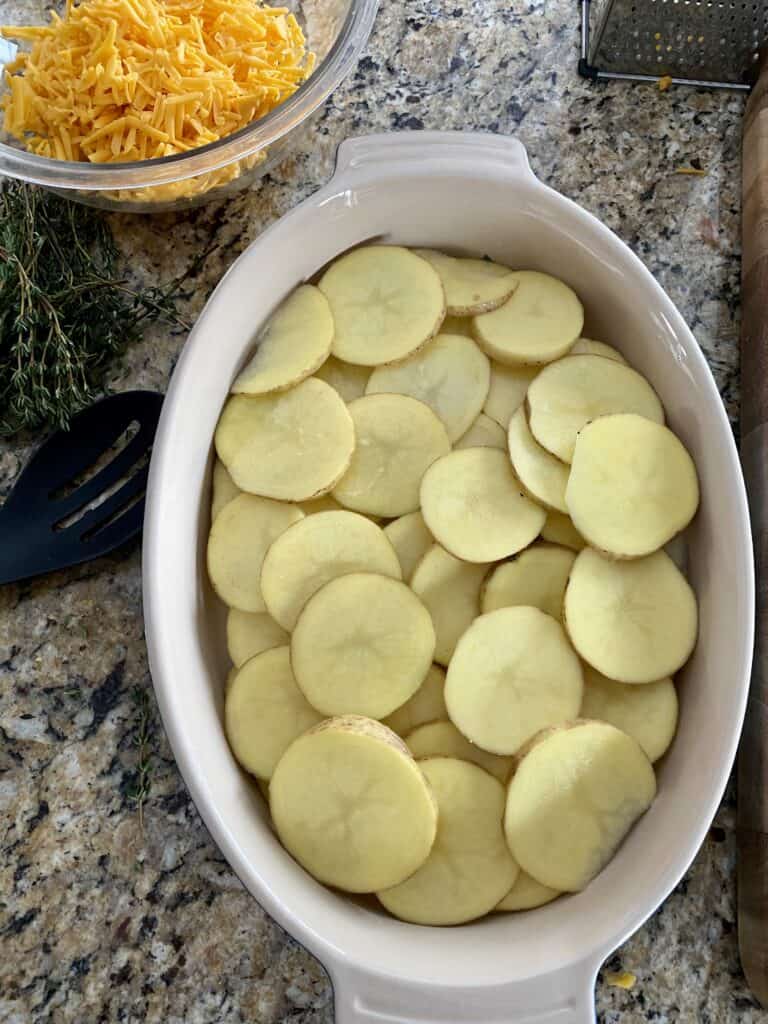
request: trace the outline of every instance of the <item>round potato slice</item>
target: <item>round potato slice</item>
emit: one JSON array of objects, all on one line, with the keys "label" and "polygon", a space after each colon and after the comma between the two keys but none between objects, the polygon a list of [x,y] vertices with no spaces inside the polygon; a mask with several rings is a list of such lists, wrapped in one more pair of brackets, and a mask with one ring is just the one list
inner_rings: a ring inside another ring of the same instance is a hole
[{"label": "round potato slice", "polygon": [[425,723],[415,728],[405,739],[407,745],[417,760],[436,756],[456,758],[474,763],[506,784],[510,776],[514,759],[510,757],[502,757],[486,752],[468,741],[450,721],[444,719]]},{"label": "round potato slice", "polygon": [[234,395],[226,403],[215,432],[216,449],[234,481],[242,490],[280,500],[305,501],[330,491],[349,468],[355,446],[355,435],[351,417],[344,403],[334,389],[316,378],[308,378],[289,391],[257,397]]},{"label": "round potato slice", "polygon": [[508,789],[504,824],[508,845],[522,869],[548,888],[579,892],[607,863],[633,824],[652,803],[657,788],[653,768],[636,740],[604,722],[581,722],[547,732],[533,744],[519,763]]},{"label": "round potato slice", "polygon": [[355,451],[348,470],[333,490],[334,497],[344,506],[355,511],[391,518],[407,514],[419,508],[419,486],[425,471],[435,460],[450,451],[450,444],[444,426],[431,409],[423,403],[405,395],[383,394],[366,396],[351,403],[349,407],[357,441]]},{"label": "round potato slice", "polygon": [[242,492],[232,480],[226,468],[218,458],[214,462],[212,477],[212,491],[211,522],[215,519],[223,507],[230,501],[239,496]]},{"label": "round potato slice", "polygon": [[399,560],[402,571],[402,578],[408,581],[424,555],[434,543],[434,539],[426,526],[420,512],[416,511],[400,517],[387,524],[384,528],[384,533],[394,548]]},{"label": "round potato slice", "polygon": [[569,477],[568,467],[539,445],[530,431],[524,410],[521,406],[511,418],[508,433],[509,453],[513,468],[523,486],[533,499],[544,506],[566,514],[569,510],[566,501],[565,495]]},{"label": "round potato slice", "polygon": [[492,910],[514,882],[519,870],[504,840],[501,822],[504,806],[504,791],[500,782],[475,765],[458,759],[437,757],[422,762],[421,767],[437,800],[439,815],[436,839],[426,862],[408,879],[395,887],[377,893],[380,902],[390,913],[403,920],[426,925],[453,925],[478,918]]},{"label": "round potato slice", "polygon": [[581,710],[581,717],[609,723],[636,739],[650,761],[654,762],[663,756],[671,743],[676,730],[678,714],[678,701],[674,685],[670,677],[642,685],[628,685],[606,678],[588,665],[584,669],[584,692]]},{"label": "round potato slice", "polygon": [[562,622],[564,593],[576,554],[568,548],[553,545],[536,543],[516,556],[512,560],[497,567],[488,578],[483,589],[481,607],[483,614],[505,607],[524,606],[534,607]]},{"label": "round potato slice", "polygon": [[254,355],[232,384],[232,392],[250,395],[260,395],[283,390],[300,382],[317,370],[329,355],[334,331],[334,323],[327,300],[317,288],[311,285],[301,285],[281,304],[258,336]]},{"label": "round potato slice", "polygon": [[512,365],[530,364],[537,365],[548,363],[566,354],[580,334],[584,319],[583,308],[576,294],[564,283],[548,275],[532,271],[521,271],[516,274],[518,286],[508,301],[494,311],[477,316],[473,319],[473,331],[478,342],[489,355],[500,362]]},{"label": "round potato slice", "polygon": [[664,414],[660,401],[648,382],[636,371],[616,361],[593,355],[578,355],[567,357],[543,369],[531,383],[527,392],[528,422],[534,438],[551,453],[566,463],[572,461],[577,436],[587,423],[599,417],[622,412],[635,413],[657,423],[664,423]]},{"label": "round potato slice", "polygon": [[269,613],[287,631],[293,630],[302,609],[311,596],[332,579],[354,572],[369,572],[400,579],[402,570],[393,546],[379,527],[363,516],[345,510],[324,512],[305,518],[284,532],[272,545],[265,556],[261,573],[261,591]]},{"label": "round potato slice", "polygon": [[349,363],[345,363],[330,356],[315,373],[316,377],[326,382],[337,391],[342,399],[347,403],[363,396],[371,371],[370,367],[358,366]]},{"label": "round potato slice", "polygon": [[688,524],[697,510],[699,499],[698,477],[692,458],[677,437],[666,427],[634,414],[621,414],[603,417],[585,426],[578,435],[565,497],[568,511],[576,527],[590,545],[620,558],[637,558],[659,549]]},{"label": "round potato slice", "polygon": [[421,484],[421,509],[427,526],[438,542],[456,557],[469,562],[488,563],[513,554],[530,544],[540,532],[546,517],[545,511],[523,494],[505,453],[491,448],[471,448],[454,451],[437,460],[424,474]]},{"label": "round potato slice", "polygon": [[496,911],[520,911],[535,908],[549,903],[561,894],[559,890],[553,889],[543,885],[525,872],[520,870],[517,878],[510,891],[496,907]]},{"label": "round potato slice", "polygon": [[237,760],[246,770],[262,779],[269,780],[281,755],[297,737],[321,721],[321,717],[309,704],[297,686],[291,668],[289,646],[281,646],[263,652],[249,659],[238,671],[227,690],[225,704],[225,729],[230,746]]},{"label": "round potato slice", "polygon": [[445,314],[445,296],[439,276],[428,262],[405,248],[394,246],[362,246],[337,259],[322,276],[318,286],[329,302],[335,325],[332,352],[337,358],[349,363],[366,366],[376,366],[402,359],[418,349],[437,333]]},{"label": "round potato slice", "polygon": [[440,277],[445,293],[447,315],[459,317],[469,316],[493,310],[505,302],[512,294],[517,286],[517,275],[508,268],[494,263],[488,260],[452,257],[432,249],[415,249],[416,253],[432,265]]},{"label": "round potato slice", "polygon": [[393,886],[412,875],[426,860],[435,839],[437,827],[437,806],[426,778],[402,741],[390,730],[378,722],[352,715],[328,720],[295,740],[281,758],[269,784],[270,811],[280,840],[297,861],[318,880],[345,891],[363,893]]},{"label": "round potato slice", "polygon": [[554,510],[549,510],[541,533],[542,540],[567,547],[577,552],[582,550],[587,544],[575,528],[569,516],[565,515]]},{"label": "round potato slice", "polygon": [[618,350],[611,346],[602,342],[583,337],[579,337],[570,350],[569,355],[586,354],[597,355],[614,360],[621,363],[626,364],[626,360]]},{"label": "round potato slice", "polygon": [[237,668],[254,656],[272,648],[285,645],[289,642],[288,633],[267,614],[259,612],[254,613],[241,611],[235,608],[229,608],[226,629],[228,652],[233,663]]},{"label": "round potato slice", "polygon": [[375,369],[371,375],[366,388],[366,394],[394,393],[407,395],[422,402],[431,408],[444,425],[450,441],[455,441],[463,435],[482,410],[488,392],[490,377],[490,362],[473,340],[464,336],[440,333],[415,354],[396,364]]},{"label": "round potato slice", "polygon": [[447,714],[443,695],[445,680],[445,671],[437,665],[432,665],[420,687],[412,697],[385,719],[382,722],[403,738],[424,723],[446,718]]},{"label": "round potato slice", "polygon": [[541,729],[576,718],[582,701],[583,679],[581,666],[559,622],[534,607],[521,606],[499,609],[479,617],[461,637],[448,669],[444,698],[450,719],[465,737],[485,750],[501,755],[513,754]]},{"label": "round potato slice", "polygon": [[299,685],[312,705],[326,715],[353,713],[383,719],[416,693],[424,680],[433,660],[435,635],[429,613],[422,603],[406,585],[394,579],[370,573],[351,573],[330,581],[309,599],[299,617],[291,639],[292,665]]},{"label": "round potato slice", "polygon": [[489,568],[488,563],[474,564],[457,559],[436,543],[427,552],[418,564],[411,577],[411,587],[427,608],[431,616],[436,635],[435,661],[443,665],[448,665],[460,637],[480,613],[480,597],[481,589]]},{"label": "round potato slice", "polygon": [[484,412],[506,431],[513,415],[523,405],[529,385],[539,371],[540,367],[519,366],[521,367],[508,366],[492,361],[489,390],[484,406]]},{"label": "round potato slice", "polygon": [[209,578],[218,596],[229,606],[245,612],[266,612],[266,607],[261,592],[259,581],[263,558],[270,545],[284,530],[304,517],[302,511],[295,506],[248,494],[243,494],[228,503],[221,511],[212,525],[207,546],[207,562]]},{"label": "round potato slice", "polygon": [[573,565],[564,600],[564,619],[570,639],[580,656],[603,675],[624,683],[648,683],[674,674],[688,659],[695,645],[697,632],[697,602],[691,587],[666,553],[659,551],[644,558],[628,561],[614,561],[587,547],[578,556]]},{"label": "round potato slice", "polygon": [[455,450],[473,447],[490,447],[507,451],[507,438],[503,428],[486,414],[481,412],[471,427],[454,445]]}]

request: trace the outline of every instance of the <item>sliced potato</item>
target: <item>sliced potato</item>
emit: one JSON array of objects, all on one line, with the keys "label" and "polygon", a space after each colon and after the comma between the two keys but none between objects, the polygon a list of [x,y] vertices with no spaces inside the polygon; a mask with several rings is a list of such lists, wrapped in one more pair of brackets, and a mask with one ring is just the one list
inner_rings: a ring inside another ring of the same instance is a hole
[{"label": "sliced potato", "polygon": [[507,843],[521,868],[544,886],[565,891],[581,891],[606,864],[634,823],[653,801],[657,787],[653,769],[636,740],[604,722],[581,722],[545,733],[523,756],[509,785],[504,822]]},{"label": "sliced potato", "polygon": [[269,613],[287,631],[293,630],[302,609],[311,596],[330,580],[353,572],[369,572],[400,579],[402,570],[393,546],[379,527],[363,516],[345,510],[324,512],[305,518],[284,532],[270,547],[264,559],[261,574],[261,591]]},{"label": "sliced potato", "polygon": [[251,395],[260,395],[283,390],[300,382],[317,370],[329,355],[334,332],[334,325],[328,301],[318,289],[311,285],[301,285],[281,304],[258,336],[254,355],[232,384],[232,392]]},{"label": "sliced potato", "polygon": [[351,416],[337,392],[323,381],[310,377],[288,391],[259,397],[234,395],[226,403],[215,433],[216,450],[234,481],[242,490],[279,500],[304,501],[317,497],[332,489],[349,467],[355,445],[355,436]]},{"label": "sliced potato", "polygon": [[550,888],[543,885],[524,871],[520,871],[517,878],[510,891],[496,907],[496,911],[518,911],[535,908],[549,903],[561,894],[559,890]]},{"label": "sliced potato", "polygon": [[414,352],[437,333],[445,314],[445,296],[439,276],[428,262],[407,249],[395,246],[362,246],[340,257],[323,274],[318,286],[329,302],[335,325],[332,353],[339,359],[356,365],[376,366],[402,359]]},{"label": "sliced potato", "polygon": [[446,315],[440,329],[442,333],[451,334],[460,334],[472,338],[473,336],[471,328],[471,319],[467,317],[456,317]]},{"label": "sliced potato", "polygon": [[541,533],[542,540],[568,547],[577,552],[585,547],[586,543],[576,529],[568,516],[553,510],[549,510]]},{"label": "sliced potato", "polygon": [[416,567],[411,578],[411,588],[429,610],[436,633],[435,661],[443,665],[448,665],[460,637],[480,613],[480,596],[482,585],[489,568],[488,564],[474,564],[457,559],[438,544],[434,544],[426,553]]},{"label": "sliced potato", "polygon": [[690,522],[698,508],[699,492],[696,468],[688,452],[676,436],[666,427],[634,414],[617,414],[603,417],[585,426],[577,437],[566,494],[567,509],[577,529],[591,545],[617,557],[633,558],[649,554],[661,547]]},{"label": "sliced potato", "polygon": [[450,451],[450,444],[444,426],[431,409],[423,403],[404,395],[383,394],[366,396],[351,403],[349,407],[357,441],[349,469],[334,488],[333,495],[344,506],[355,511],[388,517],[397,517],[419,509],[419,486],[425,470],[438,458]]},{"label": "sliced potato", "polygon": [[474,763],[499,779],[502,783],[506,783],[511,773],[513,762],[512,757],[501,757],[487,752],[468,741],[449,720],[445,719],[425,723],[417,727],[405,737],[406,744],[417,760],[436,756],[456,758]]},{"label": "sliced potato", "polygon": [[505,453],[492,448],[471,448],[454,451],[440,458],[428,468],[421,482],[421,507],[425,522],[436,540],[456,557],[471,562],[491,562],[511,555],[525,547],[539,534],[546,517],[545,511],[523,494]]},{"label": "sliced potato", "polygon": [[481,601],[481,609],[484,614],[503,607],[532,606],[562,622],[564,593],[576,554],[566,547],[537,543],[520,553],[511,560],[498,566],[490,575],[484,585]]},{"label": "sliced potato", "polygon": [[513,754],[541,729],[568,721],[578,714],[582,699],[583,679],[581,666],[559,622],[534,607],[521,606],[499,609],[479,617],[460,638],[448,669],[444,698],[450,719],[467,739],[488,751],[501,755]]},{"label": "sliced potato", "polygon": [[618,350],[611,346],[602,342],[583,337],[579,337],[570,350],[569,355],[584,354],[599,355],[605,358],[609,358],[621,363],[626,364],[626,360]]},{"label": "sliced potato", "polygon": [[420,687],[410,699],[383,720],[383,724],[388,726],[402,738],[424,723],[447,717],[443,693],[445,681],[445,671],[437,665],[432,665]]},{"label": "sliced potato", "polygon": [[577,355],[567,357],[543,369],[531,383],[526,396],[529,424],[532,434],[541,445],[564,462],[571,463],[578,433],[592,420],[615,413],[635,413],[657,423],[664,423],[664,414],[660,401],[648,382],[636,371],[616,361],[593,355]]},{"label": "sliced potato", "polygon": [[493,361],[491,365],[490,386],[484,406],[484,412],[506,431],[513,415],[523,404],[529,385],[539,371],[540,367],[519,366],[509,366]]},{"label": "sliced potato", "polygon": [[435,634],[429,612],[407,585],[388,577],[371,573],[351,573],[330,581],[309,599],[298,618],[291,640],[291,659],[298,683],[312,705],[326,715],[353,713],[383,719],[416,693],[432,664],[435,645]]},{"label": "sliced potato", "polygon": [[322,512],[342,510],[342,506],[335,500],[331,494],[326,494],[313,500],[303,502],[299,503],[302,510],[307,516]]},{"label": "sliced potato", "polygon": [[490,362],[473,340],[464,336],[440,333],[415,354],[393,365],[379,367],[373,371],[366,387],[366,394],[394,393],[407,395],[428,405],[442,422],[452,443],[461,437],[480,413],[488,393],[490,377]]},{"label": "sliced potato", "polygon": [[581,333],[584,317],[583,308],[576,294],[564,283],[548,275],[532,271],[521,271],[516,274],[518,286],[509,299],[496,310],[474,317],[473,331],[481,347],[492,357],[500,362],[512,365],[532,364],[537,365],[548,363],[566,354]]},{"label": "sliced potato", "polygon": [[215,591],[226,604],[245,612],[266,612],[266,607],[261,592],[259,581],[262,562],[269,545],[286,529],[304,517],[299,507],[248,494],[243,494],[228,503],[218,515],[210,531],[207,549],[208,574]]},{"label": "sliced potato", "polygon": [[214,462],[212,474],[212,491],[211,522],[215,519],[223,507],[230,501],[239,496],[242,492],[232,480],[224,464],[217,458]]},{"label": "sliced potato", "polygon": [[509,452],[513,468],[523,486],[533,499],[547,508],[565,513],[569,511],[565,497],[569,476],[568,467],[540,445],[534,438],[528,426],[525,410],[521,406],[511,418],[508,433]]},{"label": "sliced potato", "polygon": [[488,260],[452,257],[432,249],[416,249],[416,253],[428,261],[439,274],[445,293],[447,315],[463,317],[491,311],[505,302],[512,294],[517,286],[517,276],[512,270]]},{"label": "sliced potato", "polygon": [[353,715],[327,720],[294,741],[279,761],[269,785],[270,807],[274,824],[284,846],[305,869],[321,882],[349,892],[369,892],[392,886],[412,875],[428,859],[437,831],[437,806],[426,778],[403,743],[389,728],[368,719]]},{"label": "sliced potato", "polygon": [[482,411],[467,432],[454,444],[454,448],[460,449],[474,447],[490,447],[507,451],[507,440],[505,432],[501,426]]},{"label": "sliced potato", "polygon": [[614,561],[587,547],[577,557],[572,568],[564,602],[564,618],[571,641],[582,658],[606,677],[626,683],[648,683],[674,674],[688,659],[696,642],[697,626],[697,602],[691,587],[666,553],[662,551],[631,561]]},{"label": "sliced potato", "polygon": [[670,677],[642,685],[630,685],[608,679],[587,664],[584,668],[584,693],[580,715],[584,718],[608,722],[637,740],[649,760],[653,762],[662,757],[671,743],[676,730],[678,713],[678,701],[674,685]]},{"label": "sliced potato", "polygon": [[225,703],[225,729],[230,746],[239,763],[249,772],[266,781],[270,778],[279,759],[290,744],[301,734],[321,721],[321,717],[308,703],[296,684],[291,668],[289,646],[280,646],[263,652],[251,658],[239,669],[227,691]]},{"label": "sliced potato", "polygon": [[424,555],[434,543],[434,539],[426,526],[420,512],[416,511],[400,517],[387,524],[384,528],[384,533],[392,545],[398,557],[402,571],[402,578],[407,581],[411,578],[414,570]]},{"label": "sliced potato", "polygon": [[270,649],[287,644],[289,640],[288,633],[267,614],[262,612],[245,612],[235,608],[229,608],[226,629],[228,652],[233,663],[237,668],[254,656]]},{"label": "sliced potato", "polygon": [[504,840],[501,822],[504,806],[504,791],[500,782],[473,764],[452,758],[436,757],[422,762],[421,767],[436,797],[439,813],[437,833],[433,847],[425,863],[408,879],[395,887],[377,893],[379,900],[388,911],[403,920],[426,925],[454,925],[480,917],[494,908],[513,883],[519,870]]},{"label": "sliced potato", "polygon": [[327,383],[337,391],[342,399],[347,403],[363,396],[371,371],[369,367],[359,366],[347,363],[330,356],[316,372],[315,376]]}]

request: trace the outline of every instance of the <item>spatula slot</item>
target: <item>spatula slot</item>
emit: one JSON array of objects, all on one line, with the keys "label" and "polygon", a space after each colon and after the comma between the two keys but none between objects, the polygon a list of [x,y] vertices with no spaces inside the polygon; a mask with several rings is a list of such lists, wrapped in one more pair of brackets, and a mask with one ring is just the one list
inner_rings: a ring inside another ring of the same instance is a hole
[{"label": "spatula slot", "polygon": [[144,480],[145,488],[147,469],[151,454],[151,449],[145,449],[138,459],[127,467],[113,480],[104,479],[104,488],[97,494],[83,495],[84,500],[65,515],[52,524],[52,528],[56,531],[66,530],[82,522],[86,517],[99,519],[103,517],[97,513],[103,510],[105,505],[111,505],[113,497],[129,490],[132,493],[135,486],[134,481],[138,477]]},{"label": "spatula slot", "polygon": [[130,442],[139,432],[141,425],[138,420],[133,419],[109,447],[99,454],[97,458],[86,466],[70,479],[62,483],[49,494],[49,500],[58,501],[66,498],[93,478],[107,466],[114,461],[121,452],[126,449]]}]

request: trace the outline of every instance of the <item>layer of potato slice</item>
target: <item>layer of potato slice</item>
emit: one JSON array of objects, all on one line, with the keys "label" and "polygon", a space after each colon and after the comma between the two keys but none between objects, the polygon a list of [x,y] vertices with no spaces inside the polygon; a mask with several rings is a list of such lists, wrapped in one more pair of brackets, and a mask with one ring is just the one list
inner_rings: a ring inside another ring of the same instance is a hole
[{"label": "layer of potato slice", "polygon": [[522,271],[517,273],[518,286],[509,299],[496,310],[474,317],[473,331],[481,347],[491,356],[500,362],[512,365],[542,365],[565,355],[579,336],[583,325],[584,317],[583,308],[577,296],[566,284],[548,275],[533,271]]},{"label": "layer of potato slice", "polygon": [[473,447],[489,447],[507,451],[507,440],[505,431],[499,424],[482,411],[467,431],[454,445],[455,450]]},{"label": "layer of potato slice", "polygon": [[349,404],[356,440],[356,447],[349,468],[334,489],[333,496],[344,506],[355,511],[388,517],[400,516],[417,510],[420,504],[419,489],[424,472],[438,458],[450,451],[450,443],[443,425],[431,409],[423,403],[405,395],[382,394],[366,396]]},{"label": "layer of potato slice", "polygon": [[269,795],[272,818],[282,844],[304,868],[318,880],[345,891],[363,893],[393,886],[412,875],[427,859],[437,832],[437,805],[425,776],[397,735],[376,721],[350,715],[327,720],[294,741],[279,761],[270,782]]},{"label": "layer of potato slice", "polygon": [[547,904],[559,896],[561,892],[543,885],[524,871],[520,871],[517,878],[510,891],[496,907],[496,911],[520,911],[535,908]]},{"label": "layer of potato slice", "polygon": [[670,677],[642,685],[625,684],[606,678],[588,665],[584,669],[584,691],[581,712],[581,717],[610,723],[636,739],[650,761],[654,762],[663,756],[671,743],[676,730],[678,714],[678,701],[674,685]]},{"label": "layer of potato slice", "polygon": [[409,250],[396,246],[362,246],[340,257],[323,274],[318,286],[328,300],[335,323],[335,331],[332,348],[333,355],[346,362],[366,366],[376,366],[402,359],[418,349],[437,333],[445,314],[445,296],[439,276],[429,263]]},{"label": "layer of potato slice", "polygon": [[445,666],[449,663],[460,637],[480,613],[480,597],[481,589],[489,568],[487,563],[474,564],[457,559],[438,544],[434,544],[425,554],[414,570],[410,582],[411,588],[429,610],[436,633],[435,661]]},{"label": "layer of potato slice", "polygon": [[252,395],[260,395],[292,387],[316,371],[329,355],[334,332],[334,324],[329,305],[323,294],[314,286],[305,284],[298,287],[277,309],[257,338],[255,354],[236,378],[232,386],[232,392]]},{"label": "layer of potato slice", "polygon": [[236,484],[243,490],[266,497],[291,501],[305,501],[329,492],[349,468],[355,446],[355,436],[351,416],[337,392],[326,383],[315,378],[308,378],[290,390],[272,395],[256,396],[233,395],[224,406],[215,434],[216,451]]},{"label": "layer of potato slice", "polygon": [[581,550],[586,546],[586,542],[574,527],[570,517],[554,510],[549,510],[543,527],[541,531],[541,538],[546,541],[567,547],[577,552]]},{"label": "layer of potato slice", "polygon": [[545,511],[523,494],[505,453],[492,448],[470,448],[456,450],[434,462],[425,473],[421,482],[421,507],[425,522],[436,540],[456,557],[471,562],[491,562],[513,554],[525,547],[539,534],[546,517]]},{"label": "layer of potato slice", "polygon": [[598,355],[626,364],[626,360],[622,354],[615,348],[605,343],[580,336],[570,350],[569,355],[585,354]]},{"label": "layer of potato slice", "polygon": [[418,249],[413,250],[432,265],[440,277],[445,293],[447,314],[451,316],[466,317],[493,310],[505,302],[512,294],[517,286],[517,276],[511,269],[487,260],[453,257],[431,249]]},{"label": "layer of potato slice", "polygon": [[226,630],[228,653],[233,663],[237,668],[254,656],[270,649],[287,644],[289,640],[288,633],[265,612],[246,612],[230,607],[227,618]]},{"label": "layer of potato slice", "polygon": [[261,592],[259,581],[263,558],[272,542],[291,525],[305,517],[297,506],[247,494],[243,494],[228,503],[217,516],[211,528],[207,548],[207,564],[209,577],[216,593],[228,605],[246,612],[266,612],[266,607]]},{"label": "layer of potato slice", "polygon": [[659,551],[643,558],[627,561],[612,560],[587,547],[577,557],[572,568],[564,602],[564,618],[571,641],[581,657],[605,676],[626,683],[647,683],[672,675],[686,662],[694,647],[697,633],[697,603],[691,587],[666,553]]},{"label": "layer of potato slice", "polygon": [[456,758],[474,763],[506,784],[510,776],[514,759],[510,757],[502,757],[487,752],[468,741],[448,719],[444,719],[424,723],[417,727],[405,737],[405,741],[415,758],[422,759],[435,756]]},{"label": "layer of potato slice", "polygon": [[402,582],[374,573],[350,573],[327,583],[309,599],[300,614],[291,638],[291,658],[297,681],[310,703],[326,715],[354,713],[382,719],[406,702],[419,688],[432,664],[435,647],[435,634],[429,612],[415,594]]},{"label": "layer of potato slice", "polygon": [[337,511],[343,508],[331,494],[325,494],[317,498],[299,503],[302,511],[308,516],[327,511]]},{"label": "layer of potato slice", "polygon": [[401,569],[397,554],[381,528],[363,516],[344,510],[323,512],[307,517],[284,532],[270,547],[264,559],[261,574],[261,591],[269,613],[287,631],[293,630],[301,610],[312,595],[332,579],[354,572],[369,572],[400,579]]},{"label": "layer of potato slice", "polygon": [[232,479],[223,463],[217,457],[214,462],[212,474],[212,488],[211,521],[213,521],[224,506],[242,493]]},{"label": "layer of potato slice", "polygon": [[309,704],[296,684],[291,667],[289,646],[279,646],[257,654],[240,667],[227,690],[225,702],[225,729],[230,746],[239,763],[248,771],[262,779],[270,779],[279,759],[290,744],[300,735],[321,721],[321,717]]},{"label": "layer of potato slice", "polygon": [[488,358],[471,339],[464,336],[440,333],[415,354],[393,365],[380,367],[374,370],[367,384],[366,394],[394,393],[407,395],[428,405],[443,423],[450,441],[455,441],[463,435],[482,410],[489,389],[490,365]]},{"label": "layer of potato slice", "polygon": [[382,722],[403,738],[422,724],[447,717],[444,699],[445,672],[440,666],[433,664],[428,671],[426,676],[420,687],[411,698],[383,720]]},{"label": "layer of potato slice", "polygon": [[348,403],[364,395],[366,386],[371,373],[371,368],[342,362],[331,355],[315,373],[316,377],[326,382],[336,390],[344,401]]},{"label": "layer of potato slice", "polygon": [[492,360],[489,391],[483,408],[485,413],[506,431],[513,415],[523,404],[529,386],[541,367],[519,366],[507,366]]},{"label": "layer of potato slice", "polygon": [[387,524],[384,528],[384,533],[392,545],[398,557],[402,571],[402,578],[407,581],[411,578],[414,570],[424,555],[434,543],[434,539],[426,526],[420,512],[416,511],[400,517]]},{"label": "layer of potato slice", "polygon": [[566,503],[566,488],[569,478],[568,467],[539,444],[530,432],[524,408],[520,407],[512,417],[508,432],[509,453],[513,468],[523,486],[533,499],[547,508],[567,514],[569,509]]},{"label": "layer of potato slice", "polygon": [[560,546],[541,543],[536,543],[517,555],[513,559],[498,566],[486,580],[481,597],[481,609],[484,614],[503,607],[531,606],[536,608],[562,622],[565,589],[576,554],[570,549]]},{"label": "layer of potato slice", "polygon": [[378,898],[388,911],[403,920],[426,925],[454,925],[480,917],[492,910],[514,882],[519,870],[506,845],[501,825],[505,793],[500,782],[475,765],[458,759],[437,757],[424,760],[420,765],[435,795],[439,812],[437,835],[427,861],[409,878],[395,887],[377,893]]},{"label": "layer of potato slice", "polygon": [[689,523],[698,508],[699,488],[695,464],[682,443],[667,427],[634,414],[617,414],[603,417],[586,425],[577,437],[566,494],[567,509],[575,526],[591,545],[617,557],[632,558],[646,555],[660,548]]},{"label": "layer of potato slice", "polygon": [[520,606],[499,609],[478,617],[460,639],[448,668],[444,698],[450,719],[467,739],[488,751],[501,755],[513,754],[541,729],[568,721],[578,714],[582,699],[583,681],[581,665],[558,621],[534,607]]},{"label": "layer of potato slice", "polygon": [[580,722],[544,733],[520,760],[509,786],[504,821],[507,842],[520,867],[543,885],[565,891],[580,891],[607,863],[631,827],[653,801],[657,787],[653,768],[636,740],[604,722]]},{"label": "layer of potato slice", "polygon": [[458,334],[473,338],[471,327],[471,318],[446,315],[440,329],[442,333],[453,334]]},{"label": "layer of potato slice", "polygon": [[578,355],[567,357],[543,369],[531,383],[526,396],[529,426],[533,435],[541,445],[564,462],[571,463],[577,436],[587,423],[600,417],[616,413],[634,413],[658,423],[664,423],[664,414],[660,401],[648,382],[636,371],[617,361],[594,355]]}]

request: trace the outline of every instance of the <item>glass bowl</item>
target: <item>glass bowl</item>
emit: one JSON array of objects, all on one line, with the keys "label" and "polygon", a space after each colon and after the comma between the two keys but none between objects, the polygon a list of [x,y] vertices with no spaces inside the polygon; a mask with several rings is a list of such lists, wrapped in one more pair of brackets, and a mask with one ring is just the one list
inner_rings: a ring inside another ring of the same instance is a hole
[{"label": "glass bowl", "polygon": [[[156,212],[182,209],[208,202],[247,187],[283,159],[309,130],[312,117],[356,64],[370,34],[379,0],[271,0],[271,6],[287,6],[295,15],[317,60],[313,73],[294,94],[267,115],[218,140],[182,154],[133,162],[105,163],[59,160],[35,155],[0,130],[0,174],[37,184],[92,206],[126,212]],[[63,9],[64,3],[46,3],[42,0],[8,0],[0,5],[0,23],[7,25],[48,24],[50,7]],[[16,46],[0,37],[0,66],[14,58]]]}]

